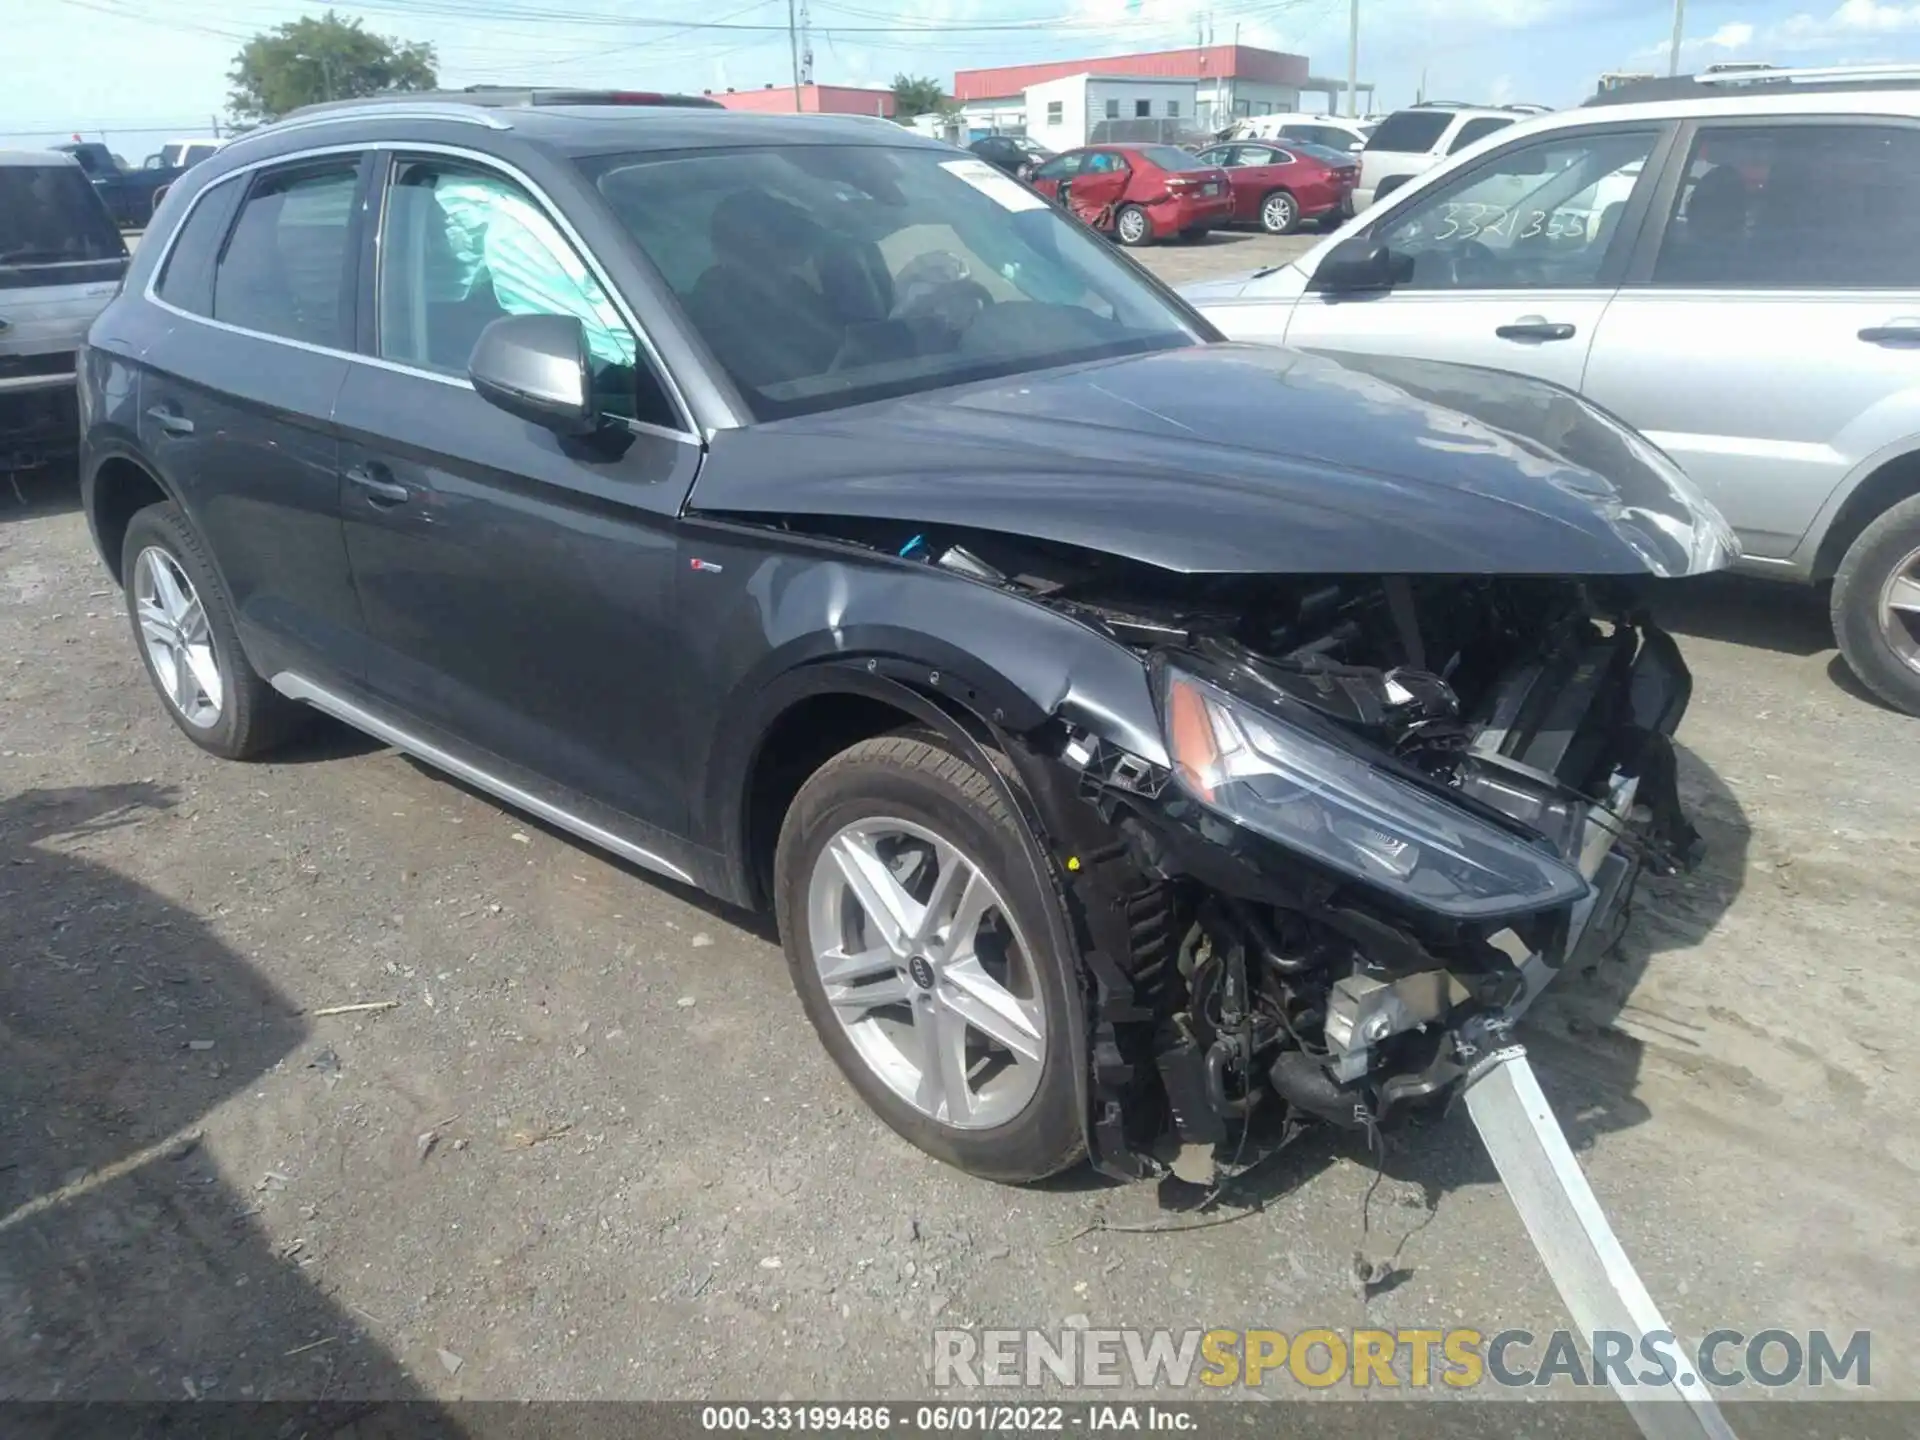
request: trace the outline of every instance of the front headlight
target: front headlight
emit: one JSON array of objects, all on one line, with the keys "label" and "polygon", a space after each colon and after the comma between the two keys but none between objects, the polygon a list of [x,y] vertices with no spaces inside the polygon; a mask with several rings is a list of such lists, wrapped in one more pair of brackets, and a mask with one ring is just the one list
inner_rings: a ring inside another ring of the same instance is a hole
[{"label": "front headlight", "polygon": [[1212,685],[1170,667],[1163,672],[1163,716],[1176,776],[1184,789],[1207,807],[1357,880],[1387,889],[1423,907],[1457,918],[1483,918],[1552,908],[1585,896],[1588,882],[1561,860],[1444,799],[1371,765],[1360,756],[1243,703]]}]

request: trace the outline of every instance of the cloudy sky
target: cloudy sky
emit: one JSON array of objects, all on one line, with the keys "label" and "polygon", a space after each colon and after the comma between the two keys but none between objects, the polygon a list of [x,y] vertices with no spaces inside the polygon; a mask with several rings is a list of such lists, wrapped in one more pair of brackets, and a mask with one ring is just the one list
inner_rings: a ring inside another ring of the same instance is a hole
[{"label": "cloudy sky", "polygon": [[[128,158],[153,134],[201,134],[225,104],[232,54],[248,35],[324,6],[272,0],[0,0],[6,26],[9,82],[0,93],[0,146],[105,134]],[[816,79],[833,83],[885,85],[901,70],[950,82],[954,69],[1189,45],[1199,32],[1308,55],[1316,74],[1345,74],[1349,0],[810,0]],[[334,7],[380,33],[435,44],[445,83],[550,81],[700,90],[788,83],[787,0],[377,0]],[[1382,109],[1412,102],[1423,81],[1429,98],[1570,104],[1589,93],[1600,71],[1664,68],[1673,0],[1361,0],[1361,77],[1377,82]],[[1805,64],[1920,57],[1920,0],[1689,0],[1684,65],[1753,58]]]}]

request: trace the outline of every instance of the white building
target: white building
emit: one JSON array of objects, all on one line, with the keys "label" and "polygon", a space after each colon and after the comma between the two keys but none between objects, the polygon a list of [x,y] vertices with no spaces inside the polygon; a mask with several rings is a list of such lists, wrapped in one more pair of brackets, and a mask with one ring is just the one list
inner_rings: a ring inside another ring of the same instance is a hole
[{"label": "white building", "polygon": [[1197,84],[1194,80],[1131,75],[1080,74],[1029,86],[1024,94],[1026,134],[1051,149],[1061,151],[1105,140],[1172,140],[1176,134],[1197,130],[1196,109]]},{"label": "white building", "polygon": [[[1309,96],[1326,96],[1325,109],[1333,110],[1345,90],[1345,81],[1312,76],[1306,57],[1236,44],[959,71],[953,89],[969,139],[990,133],[1025,133],[1053,148],[1107,140],[1138,140],[1215,132],[1241,119],[1300,110]],[[1372,85],[1363,82],[1355,88],[1371,97]]]}]

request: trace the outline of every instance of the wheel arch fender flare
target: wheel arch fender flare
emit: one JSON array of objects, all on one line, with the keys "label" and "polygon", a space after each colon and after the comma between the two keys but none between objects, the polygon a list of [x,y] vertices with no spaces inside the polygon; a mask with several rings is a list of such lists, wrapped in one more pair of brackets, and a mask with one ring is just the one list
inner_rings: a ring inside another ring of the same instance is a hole
[{"label": "wheel arch fender flare", "polygon": [[1907,435],[1865,457],[1829,494],[1803,538],[1795,558],[1809,579],[1818,582],[1832,577],[1852,543],[1882,512],[1920,492],[1920,435]]},{"label": "wheel arch fender flare", "polygon": [[[1081,1015],[1063,1027],[1070,1048],[1076,1110],[1090,1154],[1099,1141],[1093,1128],[1088,999],[1090,988],[1079,931],[1068,906],[1066,877],[1048,842],[1050,827],[1015,755],[1024,742],[1017,731],[1045,723],[1030,698],[1006,687],[1005,678],[978,670],[958,672],[896,654],[821,658],[789,669],[761,692],[751,749],[733,751],[741,761],[715,767],[733,793],[721,812],[729,818],[724,859],[744,894],[753,893],[749,867],[751,784],[763,743],[782,717],[810,699],[833,694],[859,696],[890,705],[936,733],[992,781],[1021,819],[1020,840],[1045,892],[1049,944],[1072,965],[1069,992],[1080,1001]],[[1031,724],[1010,726],[1015,717]]]},{"label": "wheel arch fender flare", "polygon": [[110,570],[117,575],[121,558],[115,547],[109,546],[101,529],[100,484],[102,473],[112,466],[127,466],[137,470],[170,502],[178,506],[191,522],[195,518],[176,485],[169,480],[161,468],[148,461],[128,438],[110,432],[90,437],[82,463],[79,486],[81,503],[95,548]]}]

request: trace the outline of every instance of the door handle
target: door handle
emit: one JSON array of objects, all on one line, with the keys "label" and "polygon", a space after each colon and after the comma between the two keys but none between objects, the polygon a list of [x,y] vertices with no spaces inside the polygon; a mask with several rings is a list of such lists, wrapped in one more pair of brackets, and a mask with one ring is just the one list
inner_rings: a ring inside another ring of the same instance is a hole
[{"label": "door handle", "polygon": [[1542,318],[1529,316],[1509,324],[1498,326],[1494,332],[1498,338],[1511,341],[1560,341],[1574,338],[1577,328],[1570,323],[1546,321]]},{"label": "door handle", "polygon": [[412,491],[406,486],[392,480],[383,466],[371,465],[364,467],[355,467],[346,471],[345,478],[352,484],[366,492],[368,503],[380,508],[386,508],[405,503],[412,498]]},{"label": "door handle", "polygon": [[174,411],[166,405],[155,405],[146,411],[147,416],[155,422],[163,433],[172,436],[185,436],[194,433],[194,425],[192,421]]},{"label": "door handle", "polygon": [[1866,327],[1858,331],[1858,338],[1869,343],[1901,345],[1920,345],[1920,321],[1908,321],[1879,326]]}]

